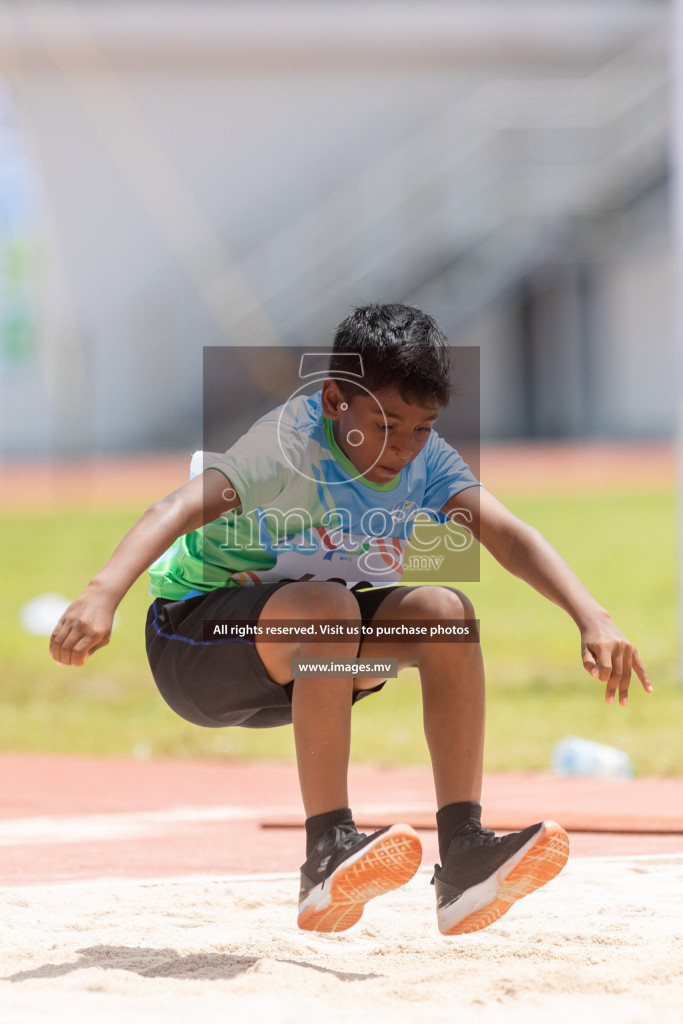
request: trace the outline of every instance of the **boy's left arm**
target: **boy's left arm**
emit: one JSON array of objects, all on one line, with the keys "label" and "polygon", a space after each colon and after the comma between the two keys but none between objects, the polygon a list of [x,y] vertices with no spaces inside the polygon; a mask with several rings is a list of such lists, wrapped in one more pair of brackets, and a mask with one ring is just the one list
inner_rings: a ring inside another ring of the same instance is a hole
[{"label": "boy's left arm", "polygon": [[620,705],[626,705],[632,669],[636,673],[647,693],[653,690],[636,649],[614,624],[606,610],[600,606],[550,543],[533,527],[519,519],[483,487],[470,487],[454,496],[440,509],[460,526],[465,525],[506,570],[524,580],[540,593],[566,611],[580,629],[583,666],[594,678],[606,683],[606,702],[612,704],[618,689]]}]

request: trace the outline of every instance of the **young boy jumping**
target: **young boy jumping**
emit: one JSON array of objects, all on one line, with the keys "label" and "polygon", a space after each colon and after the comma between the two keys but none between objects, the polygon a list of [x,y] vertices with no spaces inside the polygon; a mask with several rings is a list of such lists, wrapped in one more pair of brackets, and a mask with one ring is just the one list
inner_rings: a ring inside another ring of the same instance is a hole
[{"label": "young boy jumping", "polygon": [[[264,417],[202,473],[150,507],[122,540],[107,563],[62,616],[51,637],[50,654],[60,664],[78,666],[109,641],[116,607],[135,580],[149,567],[154,600],[147,617],[146,638],[151,670],[162,696],[178,714],[197,725],[260,728],[293,723],[300,786],[306,817],[306,862],[302,865],[298,923],[304,930],[341,931],[355,924],[369,899],[406,883],[421,863],[421,841],[408,825],[395,825],[366,836],[355,829],[347,788],[352,704],[382,689],[387,678],[354,675],[353,660],[398,658],[398,669],[415,666],[420,674],[424,727],[435,779],[440,860],[434,874],[439,929],[447,935],[476,931],[498,919],[518,899],[555,877],[569,856],[566,832],[552,821],[499,837],[480,824],[485,710],[484,664],[476,633],[469,642],[431,642],[419,632],[398,642],[375,635],[381,623],[474,622],[475,613],[466,595],[446,585],[398,585],[415,515],[423,509],[469,526],[473,534],[503,566],[566,611],[580,631],[583,667],[606,685],[606,702],[626,705],[632,669],[648,693],[652,688],[637,652],[554,549],[537,531],[517,518],[480,485],[459,454],[433,430],[440,408],[449,402],[450,351],[445,337],[432,317],[406,305],[373,305],[355,310],[337,329],[329,373],[316,395],[296,397]],[[351,673],[293,677],[292,661],[350,660]],[[311,639],[286,625],[304,622],[318,627],[341,621],[359,628]],[[253,626],[282,623],[274,641]],[[360,358],[363,377],[348,368]]]}]

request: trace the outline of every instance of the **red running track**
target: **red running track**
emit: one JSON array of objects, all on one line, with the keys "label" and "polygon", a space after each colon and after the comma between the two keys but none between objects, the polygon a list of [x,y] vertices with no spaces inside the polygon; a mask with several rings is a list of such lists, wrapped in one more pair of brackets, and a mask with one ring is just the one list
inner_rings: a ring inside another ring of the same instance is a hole
[{"label": "red running track", "polygon": [[[151,878],[295,871],[304,858],[303,822],[295,766],[289,763],[149,761],[1,754],[0,839],[0,886],[16,886],[111,878]],[[503,832],[551,817],[568,827],[573,856],[683,854],[683,779],[638,779],[623,781],[557,778],[551,775],[487,774],[484,785],[484,823]],[[433,818],[433,789],[430,771],[418,768],[398,770],[353,765],[350,772],[350,792],[357,823],[366,830],[393,821],[407,821],[419,829],[424,849],[423,864],[431,866],[438,858]]]}]

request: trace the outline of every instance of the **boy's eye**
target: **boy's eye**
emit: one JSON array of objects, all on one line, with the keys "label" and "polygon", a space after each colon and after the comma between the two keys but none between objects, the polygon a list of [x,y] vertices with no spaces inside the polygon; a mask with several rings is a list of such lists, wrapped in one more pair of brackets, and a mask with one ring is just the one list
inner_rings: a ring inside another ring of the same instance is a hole
[{"label": "boy's eye", "polygon": [[[387,431],[393,429],[393,425],[389,424],[380,423],[376,425],[379,430]],[[432,427],[417,427],[415,431],[420,432],[431,433]]]}]

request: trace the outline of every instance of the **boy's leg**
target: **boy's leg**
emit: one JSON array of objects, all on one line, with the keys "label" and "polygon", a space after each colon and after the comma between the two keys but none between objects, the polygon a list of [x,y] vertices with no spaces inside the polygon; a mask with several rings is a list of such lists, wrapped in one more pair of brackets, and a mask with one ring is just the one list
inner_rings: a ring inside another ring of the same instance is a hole
[{"label": "boy's leg", "polygon": [[[337,678],[295,678],[292,699],[292,713],[300,786],[306,815],[307,859],[302,868],[298,923],[301,928],[335,932],[348,928],[358,920],[368,899],[406,883],[418,869],[421,858],[421,843],[410,826],[396,825],[368,836],[357,832],[348,803],[347,775],[349,758],[353,676]],[[357,600],[343,585],[328,583],[294,583],[276,591],[264,606],[259,620],[350,621],[360,625],[361,618]],[[311,659],[355,657],[358,649],[358,638],[336,638],[330,643],[293,642],[272,644],[256,641],[256,649],[271,680],[284,684],[291,682],[290,658]]]},{"label": "boy's leg", "polygon": [[[307,818],[348,806],[347,774],[349,757],[353,676],[339,677],[295,678],[292,699],[292,715],[299,776],[302,798]],[[276,591],[264,606],[259,619],[268,621],[300,620],[306,623],[345,619],[360,624],[360,611],[353,595],[339,585],[324,583],[293,583]],[[275,643],[256,641],[256,649],[270,678],[283,685],[292,679],[290,668],[292,658],[316,660],[334,657],[356,657],[358,639],[341,637],[329,642],[303,642],[295,639],[291,642]]]},{"label": "boy's leg", "polygon": [[[362,656],[372,657],[399,656],[399,668],[418,667],[420,674],[422,693],[424,730],[431,758],[438,809],[457,802],[479,802],[481,797],[485,723],[485,684],[483,660],[479,643],[416,641],[412,643],[365,640],[361,649]],[[373,623],[389,620],[416,622],[437,619],[462,620],[475,618],[474,609],[465,596],[444,586],[403,587],[388,594],[373,618]]]},{"label": "boy's leg", "polygon": [[[478,930],[496,921],[519,898],[530,893],[556,876],[567,861],[568,843],[565,831],[554,822],[541,822],[522,831],[501,837],[482,827],[480,801],[483,759],[485,706],[483,663],[479,643],[420,642],[396,645],[403,654],[402,660],[419,668],[422,688],[424,727],[432,761],[437,799],[437,824],[442,867],[436,864],[434,880],[437,894],[437,918],[443,934],[458,934]],[[376,623],[383,620],[422,621],[433,619],[474,620],[474,610],[465,595],[446,587],[424,586],[389,593],[372,620]],[[363,655],[378,657],[388,656],[391,645],[376,640],[363,644]]]}]

